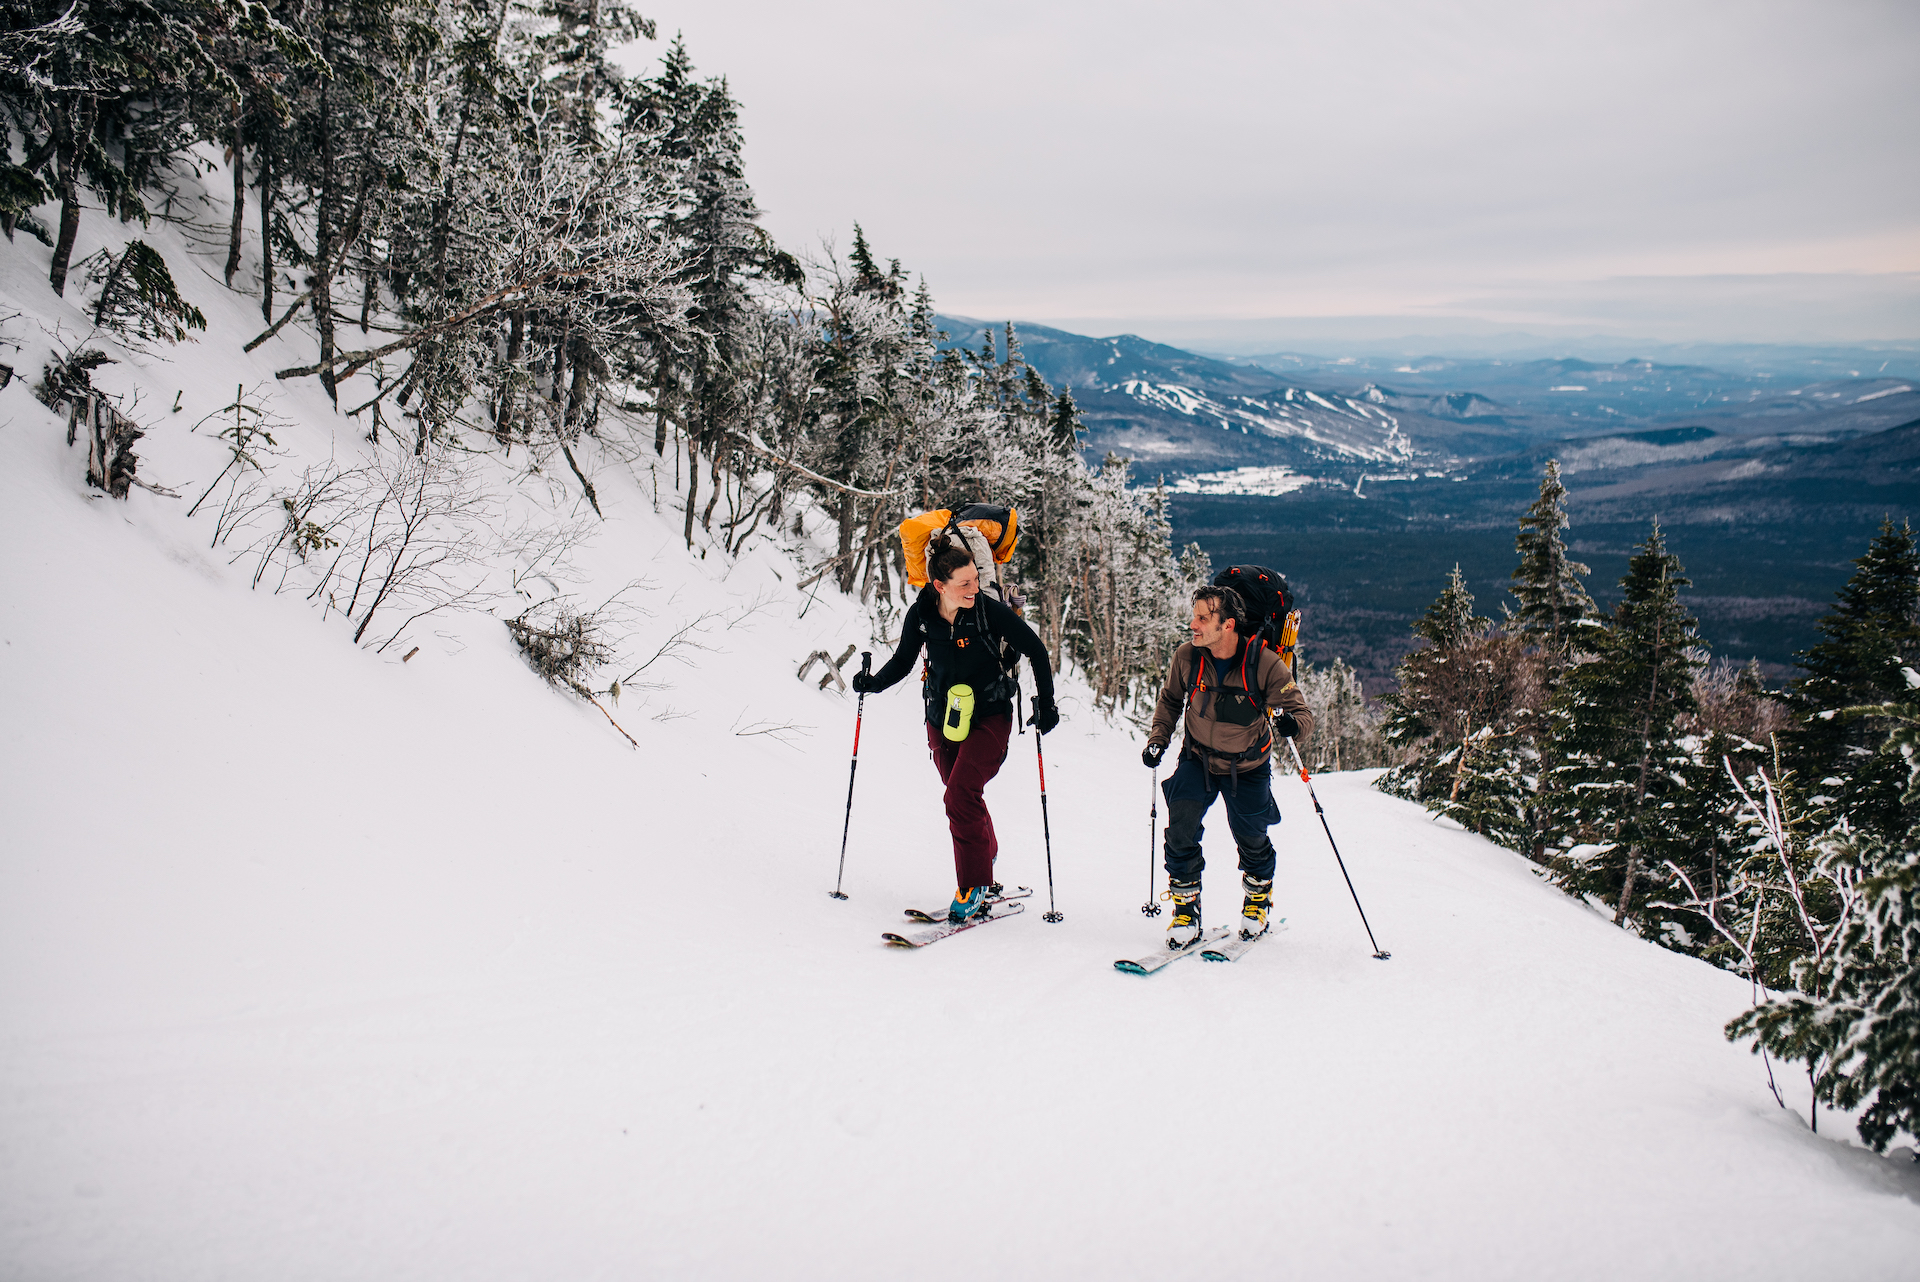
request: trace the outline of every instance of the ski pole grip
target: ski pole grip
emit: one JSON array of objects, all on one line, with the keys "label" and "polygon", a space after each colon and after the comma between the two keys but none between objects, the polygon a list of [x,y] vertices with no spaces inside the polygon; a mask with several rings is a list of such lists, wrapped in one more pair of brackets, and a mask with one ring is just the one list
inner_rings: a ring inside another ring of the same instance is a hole
[{"label": "ski pole grip", "polygon": [[871,663],[871,651],[863,651],[861,655],[861,670],[863,674],[870,673]]}]

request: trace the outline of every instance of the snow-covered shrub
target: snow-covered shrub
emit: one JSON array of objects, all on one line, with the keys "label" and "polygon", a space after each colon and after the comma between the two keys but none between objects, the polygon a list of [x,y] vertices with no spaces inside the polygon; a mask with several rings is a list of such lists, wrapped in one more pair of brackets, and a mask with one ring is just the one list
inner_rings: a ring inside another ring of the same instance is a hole
[{"label": "snow-covered shrub", "polygon": [[581,612],[565,599],[539,604],[506,621],[507,629],[531,667],[551,684],[590,698],[589,683],[593,674],[616,658],[616,647],[599,612]]},{"label": "snow-covered shrub", "polygon": [[77,398],[91,395],[93,390],[91,379],[92,371],[115,361],[97,348],[84,348],[63,356],[58,354],[43,367],[42,377],[32,390],[35,397],[43,404],[57,411],[68,405]]},{"label": "snow-covered shrub", "polygon": [[1765,745],[1787,722],[1782,703],[1769,696],[1755,660],[1742,667],[1724,659],[1709,665],[1701,654],[1702,665],[1693,679],[1693,691],[1697,709],[1688,722],[1702,734],[1721,733],[1738,737],[1754,744]]},{"label": "snow-covered shrub", "polygon": [[144,242],[134,238],[118,254],[106,249],[79,264],[90,284],[98,290],[94,311],[94,325],[112,330],[135,344],[156,340],[175,344],[186,338],[192,329],[206,330],[208,324],[199,309],[183,299],[162,256]]},{"label": "snow-covered shrub", "polygon": [[409,450],[374,446],[366,463],[345,467],[333,460],[307,467],[289,483],[270,468],[252,473],[235,467],[225,503],[217,515],[214,543],[236,548],[233,560],[254,559],[253,586],[273,576],[275,593],[297,586],[326,613],[341,611],[354,623],[353,639],[386,650],[418,620],[443,610],[485,608],[497,595],[490,584],[495,556],[502,551],[496,499],[481,483],[474,463],[437,448],[418,455]]}]

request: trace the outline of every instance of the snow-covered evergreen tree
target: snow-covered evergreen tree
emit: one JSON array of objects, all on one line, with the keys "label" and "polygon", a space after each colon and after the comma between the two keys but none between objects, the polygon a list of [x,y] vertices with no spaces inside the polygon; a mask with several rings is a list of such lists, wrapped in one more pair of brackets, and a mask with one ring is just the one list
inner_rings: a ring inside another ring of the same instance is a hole
[{"label": "snow-covered evergreen tree", "polygon": [[1444,589],[1412,629],[1429,644],[1411,653],[1396,672],[1399,689],[1383,701],[1387,709],[1386,741],[1409,757],[1381,778],[1379,788],[1418,801],[1516,849],[1529,829],[1529,802],[1539,774],[1531,737],[1541,704],[1540,661],[1519,637],[1493,629],[1491,620],[1473,614],[1473,598],[1456,564]]},{"label": "snow-covered evergreen tree", "polygon": [[1806,675],[1793,682],[1785,701],[1791,722],[1782,735],[1788,763],[1810,794],[1828,799],[1821,803],[1835,820],[1845,820],[1853,829],[1894,837],[1900,829],[1907,763],[1887,749],[1882,732],[1869,721],[1843,715],[1845,708],[1880,704],[1904,695],[1903,669],[1920,659],[1920,550],[1909,524],[1884,523],[1819,627],[1823,639],[1797,657]]},{"label": "snow-covered evergreen tree", "polygon": [[[1769,998],[1727,1025],[1730,1039],[1752,1038],[1758,1048],[1807,1065],[1816,1101],[1846,1110],[1866,1106],[1856,1123],[1863,1141],[1882,1151],[1897,1135],[1920,1136],[1920,841],[1920,672],[1902,667],[1903,690],[1899,699],[1857,712],[1881,729],[1884,754],[1907,768],[1895,833],[1860,827],[1824,808],[1819,812],[1828,825],[1802,842],[1813,866],[1772,886],[1783,931],[1797,947],[1785,975],[1771,985],[1791,989],[1779,998]],[[1790,848],[1795,839],[1789,824],[1769,822],[1773,846]],[[1777,805],[1770,789],[1751,807],[1771,819]]]},{"label": "snow-covered evergreen tree", "polygon": [[1701,662],[1695,624],[1678,599],[1678,589],[1689,584],[1656,521],[1646,541],[1638,547],[1621,582],[1624,595],[1608,626],[1591,640],[1592,657],[1567,669],[1551,709],[1551,758],[1544,802],[1566,852],[1556,862],[1556,878],[1571,892],[1599,897],[1614,907],[1615,922],[1640,918],[1634,895],[1645,885],[1658,886],[1662,897],[1671,898],[1663,861],[1692,838],[1679,824],[1675,806],[1685,787],[1685,770],[1693,758],[1685,739],[1686,721],[1696,710],[1692,679]]},{"label": "snow-covered evergreen tree", "polygon": [[1565,503],[1567,492],[1561,481],[1557,460],[1548,460],[1538,497],[1522,516],[1515,546],[1521,560],[1512,575],[1511,594],[1521,602],[1508,627],[1544,649],[1557,667],[1569,651],[1580,646],[1581,625],[1597,616],[1597,608],[1582,583],[1590,568],[1569,558],[1560,532],[1568,527]]}]

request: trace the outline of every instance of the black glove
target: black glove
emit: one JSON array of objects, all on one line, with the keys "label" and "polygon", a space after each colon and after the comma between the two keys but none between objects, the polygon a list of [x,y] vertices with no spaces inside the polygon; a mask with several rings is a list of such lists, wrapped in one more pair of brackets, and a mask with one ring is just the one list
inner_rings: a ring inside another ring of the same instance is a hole
[{"label": "black glove", "polygon": [[855,674],[851,680],[851,687],[856,693],[863,694],[873,692],[880,688],[877,679],[873,673],[863,670]]},{"label": "black glove", "polygon": [[1143,750],[1141,756],[1143,763],[1151,768],[1157,768],[1163,759],[1168,745],[1149,742]]},{"label": "black glove", "polygon": [[1058,726],[1060,718],[1053,700],[1037,696],[1033,703],[1033,710],[1027,724],[1034,726],[1040,734],[1044,735]]},{"label": "black glove", "polygon": [[1275,715],[1272,720],[1273,728],[1278,735],[1289,739],[1293,739],[1299,736],[1301,728],[1297,720],[1289,713],[1282,712]]}]

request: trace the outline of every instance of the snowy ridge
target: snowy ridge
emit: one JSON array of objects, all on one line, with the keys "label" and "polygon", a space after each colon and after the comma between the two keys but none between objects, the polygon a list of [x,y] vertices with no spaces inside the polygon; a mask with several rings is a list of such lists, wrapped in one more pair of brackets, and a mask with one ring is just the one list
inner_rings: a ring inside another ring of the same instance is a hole
[{"label": "snowy ridge", "polygon": [[1309,390],[1288,388],[1284,392],[1259,397],[1236,395],[1218,397],[1188,386],[1135,379],[1122,382],[1119,390],[1144,406],[1189,417],[1214,419],[1223,430],[1257,431],[1272,437],[1306,441],[1335,457],[1372,462],[1399,462],[1413,458],[1417,452],[1392,413],[1347,396],[1329,399]]},{"label": "snowy ridge", "polygon": [[[522,477],[510,497],[523,519],[589,523],[563,586],[594,602],[640,580],[625,648],[634,664],[695,619],[698,644],[608,706],[639,746],[528,670],[501,622],[519,603],[431,616],[383,654],[352,644],[340,616],[263,582],[187,506],[228,457],[198,421],[242,387],[271,389],[288,470],[367,455],[363,425],[336,415],[315,386],[270,378],[304,340],[294,331],[244,355],[258,312],[159,225],[149,234],[211,326],[199,344],[120,358],[97,375],[148,427],[140,472],[190,496],[111,501],[87,489],[61,420],[28,394],[56,331],[85,332],[79,301],[51,297],[38,244],[0,246],[21,379],[0,392],[0,690],[9,716],[0,795],[0,1274],[33,1279],[831,1277],[1011,1278],[1221,1276],[1498,1279],[1739,1276],[1904,1279],[1920,1243],[1920,1179],[1774,1107],[1758,1062],[1719,1034],[1751,994],[1736,978],[1631,938],[1539,881],[1524,861],[1343,774],[1316,782],[1376,932],[1395,960],[1375,962],[1299,780],[1280,780],[1276,906],[1291,928],[1232,967],[1181,966],[1145,985],[1110,964],[1152,947],[1163,926],[1142,916],[1150,841],[1137,736],[1094,718],[1083,686],[1063,681],[1064,726],[1045,743],[1058,926],[1033,913],[918,953],[888,949],[877,936],[952,886],[947,830],[912,684],[867,698],[843,903],[831,900],[856,700],[793,675],[810,651],[882,646],[873,620],[827,588],[797,590],[820,516],[794,546],[759,538],[739,556],[683,539],[670,458],[588,461],[607,518],[593,521],[572,486]],[[1022,735],[990,790],[1006,878],[1048,893],[1033,737]],[[1239,894],[1229,833],[1209,831],[1208,912],[1231,915]],[[903,1164],[965,1119],[990,1119],[995,1139]],[[992,1227],[977,1251],[935,1252],[962,1213]],[[1593,1224],[1641,1225],[1600,1252],[1568,1247]],[[1176,1138],[1190,1174],[1154,1183]],[[482,460],[497,488],[522,465]]]}]

